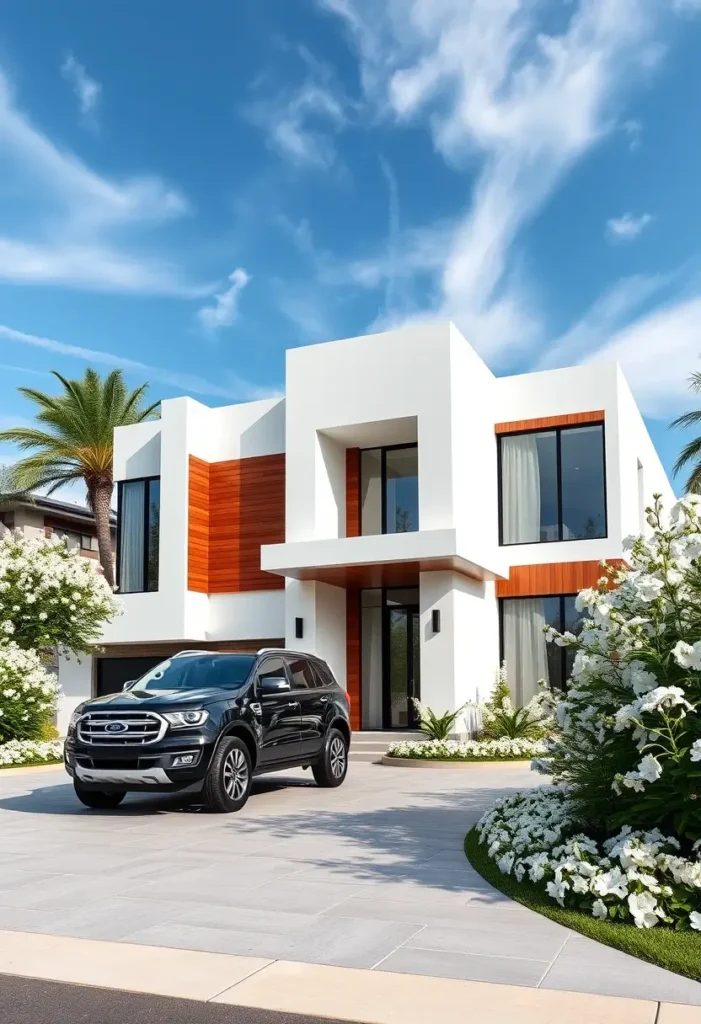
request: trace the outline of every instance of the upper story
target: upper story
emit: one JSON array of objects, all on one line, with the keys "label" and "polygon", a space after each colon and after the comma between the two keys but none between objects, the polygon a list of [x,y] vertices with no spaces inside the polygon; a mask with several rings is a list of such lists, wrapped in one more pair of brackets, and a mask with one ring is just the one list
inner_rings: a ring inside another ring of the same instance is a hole
[{"label": "upper story", "polygon": [[[39,495],[32,495],[25,498],[19,497],[9,498],[0,504],[0,523],[8,530],[19,530],[25,537],[34,538],[55,536],[64,540],[71,550],[77,550],[83,557],[98,559],[98,547],[94,515],[89,509],[83,506]],[[111,514],[111,530],[113,541],[116,535],[116,514]]]},{"label": "upper story", "polygon": [[673,492],[621,370],[616,364],[597,364],[496,378],[452,324],[439,323],[291,350],[287,352],[285,397],[211,409],[186,397],[163,402],[161,420],[116,429],[114,478],[119,481],[118,578],[127,613],[104,639],[222,639],[284,636],[284,579],[318,580],[340,586],[367,585],[368,568],[412,564],[424,570],[451,568],[484,582],[508,578],[512,566],[620,558],[624,536],[645,530],[644,507],[658,491],[671,503]]}]

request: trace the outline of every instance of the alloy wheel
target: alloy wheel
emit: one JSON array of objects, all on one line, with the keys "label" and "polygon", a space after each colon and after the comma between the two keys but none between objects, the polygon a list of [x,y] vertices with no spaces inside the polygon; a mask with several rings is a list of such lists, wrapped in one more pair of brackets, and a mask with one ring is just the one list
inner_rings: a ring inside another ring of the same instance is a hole
[{"label": "alloy wheel", "polygon": [[223,766],[223,782],[225,790],[230,799],[237,800],[244,796],[248,784],[249,776],[248,765],[243,751],[239,749],[234,749],[227,754]]},{"label": "alloy wheel", "polygon": [[331,742],[329,751],[330,767],[333,777],[337,779],[342,777],[345,771],[346,759],[346,751],[345,744],[341,737],[335,736]]}]

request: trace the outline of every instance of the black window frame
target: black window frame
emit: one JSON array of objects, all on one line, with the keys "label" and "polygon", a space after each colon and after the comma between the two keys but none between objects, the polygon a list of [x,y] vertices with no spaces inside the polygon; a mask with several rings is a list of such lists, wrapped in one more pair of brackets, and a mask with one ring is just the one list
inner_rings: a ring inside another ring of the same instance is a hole
[{"label": "black window frame", "polygon": [[[515,547],[532,544],[567,543],[607,539],[608,535],[608,506],[607,483],[606,436],[604,419],[587,422],[540,428],[508,431],[498,435],[497,454],[499,537],[499,546]],[[546,434],[556,433],[556,465],[558,520],[558,538],[554,540],[523,541],[505,542],[503,538],[503,516],[502,439],[527,434]],[[579,537],[563,538],[562,493],[561,436],[563,432],[587,428],[588,427],[601,427],[603,483],[604,523],[604,532],[594,538]]]},{"label": "black window frame", "polygon": [[[153,589],[148,588],[148,571],[150,555],[149,530],[150,500],[151,483],[157,481],[160,487],[161,475],[147,476],[127,479],[118,482],[117,507],[118,515],[116,537],[116,552],[118,592],[126,594],[143,593],[155,593],[159,591],[160,585],[160,536],[159,539],[159,561],[157,586]],[[144,518],[143,573],[144,589],[122,592],[122,564],[121,557],[123,548],[122,535],[123,526],[122,507],[123,490],[125,485],[143,482],[145,485],[143,514]],[[160,531],[160,491],[159,493],[159,533]]]},{"label": "black window frame", "polygon": [[[387,445],[371,445],[359,449],[359,475],[358,498],[358,522],[361,536],[376,536],[375,534],[362,534],[362,453],[366,451],[379,451],[381,468],[381,517],[382,531],[379,536],[388,536],[387,527],[387,462],[386,453],[390,451],[412,449],[418,449],[418,441]],[[418,498],[419,483],[418,464],[417,466],[417,520],[419,515]],[[412,533],[420,531],[420,523],[417,523],[417,529],[406,532]]]},{"label": "black window frame", "polygon": [[[503,664],[505,657],[504,632],[504,601],[540,600],[559,599],[559,618],[560,626],[555,628],[560,632],[564,632],[565,626],[565,600],[569,598],[577,598],[578,591],[565,593],[531,594],[504,597],[499,599],[499,664]],[[567,658],[569,647],[557,647],[560,653],[561,665],[562,693],[567,693]],[[508,675],[508,662],[507,664],[507,677]]]}]

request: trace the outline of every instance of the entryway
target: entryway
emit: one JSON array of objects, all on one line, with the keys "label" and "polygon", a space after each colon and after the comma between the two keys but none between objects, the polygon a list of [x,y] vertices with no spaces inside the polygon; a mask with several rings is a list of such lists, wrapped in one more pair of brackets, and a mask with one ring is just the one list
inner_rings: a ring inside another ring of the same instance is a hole
[{"label": "entryway", "polygon": [[361,629],[361,666],[362,708],[361,725],[363,730],[384,730],[411,729],[417,727],[419,721],[411,699],[420,699],[420,672],[419,587],[364,588],[360,593]]}]

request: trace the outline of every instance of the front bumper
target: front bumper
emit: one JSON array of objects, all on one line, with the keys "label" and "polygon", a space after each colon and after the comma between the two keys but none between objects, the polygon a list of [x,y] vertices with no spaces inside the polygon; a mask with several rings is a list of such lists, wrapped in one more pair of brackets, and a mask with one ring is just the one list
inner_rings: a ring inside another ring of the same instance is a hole
[{"label": "front bumper", "polygon": [[[85,744],[72,737],[67,738],[64,750],[64,761],[67,772],[84,786],[105,790],[116,788],[122,790],[169,790],[187,787],[201,781],[207,772],[215,744],[214,737],[188,732],[181,734],[168,734],[158,743],[124,747],[105,744]],[[188,763],[177,762],[182,757],[188,758]]]}]

